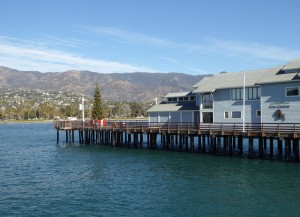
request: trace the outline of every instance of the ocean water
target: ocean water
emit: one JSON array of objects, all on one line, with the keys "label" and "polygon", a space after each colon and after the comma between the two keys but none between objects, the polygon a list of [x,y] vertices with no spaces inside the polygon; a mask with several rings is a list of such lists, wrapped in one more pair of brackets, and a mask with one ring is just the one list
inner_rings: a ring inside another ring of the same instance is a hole
[{"label": "ocean water", "polygon": [[102,145],[56,144],[56,132],[51,123],[40,123],[22,124],[0,124],[0,216],[281,216],[300,216],[300,164],[283,162],[223,156],[223,157],[202,154],[156,150],[120,148],[114,148]]}]

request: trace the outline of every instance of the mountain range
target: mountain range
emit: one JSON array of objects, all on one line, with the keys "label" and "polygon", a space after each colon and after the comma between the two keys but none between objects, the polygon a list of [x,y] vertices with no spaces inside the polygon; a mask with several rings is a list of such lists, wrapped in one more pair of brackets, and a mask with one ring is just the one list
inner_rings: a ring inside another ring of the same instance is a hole
[{"label": "mountain range", "polygon": [[101,89],[101,95],[104,100],[121,101],[149,101],[156,97],[161,98],[171,92],[190,91],[192,86],[202,79],[204,77],[210,75],[192,75],[181,73],[152,73],[144,72],[122,73],[116,73],[106,74],[88,71],[83,71],[71,70],[63,72],[48,72],[44,73],[36,71],[21,71],[6,67],[0,67],[0,91],[36,90],[48,92],[49,91],[58,91],[69,92],[92,96],[94,93],[96,81],[98,82]]}]

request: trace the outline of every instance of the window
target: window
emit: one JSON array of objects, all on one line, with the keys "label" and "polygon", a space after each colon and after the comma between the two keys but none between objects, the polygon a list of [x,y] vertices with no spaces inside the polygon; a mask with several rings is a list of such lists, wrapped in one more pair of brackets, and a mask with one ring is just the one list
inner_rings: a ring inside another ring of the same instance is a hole
[{"label": "window", "polygon": [[261,117],[261,111],[259,110],[256,111],[256,116],[259,117]]},{"label": "window", "polygon": [[229,118],[229,113],[230,112],[226,111],[224,113],[224,118],[227,119]]},{"label": "window", "polygon": [[179,101],[183,101],[183,97],[179,97]]},{"label": "window", "polygon": [[289,87],[287,88],[286,89],[286,96],[298,96],[299,95],[299,91],[298,87]]},{"label": "window", "polygon": [[232,111],[231,117],[234,118],[241,118],[241,111]]},{"label": "window", "polygon": [[195,101],[195,96],[191,96],[190,99],[190,101]]},{"label": "window", "polygon": [[231,89],[231,99],[234,100],[242,100],[243,98],[243,89],[241,88],[234,88],[236,89]]},{"label": "window", "polygon": [[248,98],[249,100],[260,99],[261,95],[261,91],[260,87],[250,87],[252,88],[248,88]]},{"label": "window", "polygon": [[188,101],[188,97],[184,97],[184,101]]},{"label": "window", "polygon": [[211,93],[206,93],[208,94],[203,94],[202,97],[202,108],[205,109],[212,109],[213,107],[213,99],[212,99],[213,97]]}]

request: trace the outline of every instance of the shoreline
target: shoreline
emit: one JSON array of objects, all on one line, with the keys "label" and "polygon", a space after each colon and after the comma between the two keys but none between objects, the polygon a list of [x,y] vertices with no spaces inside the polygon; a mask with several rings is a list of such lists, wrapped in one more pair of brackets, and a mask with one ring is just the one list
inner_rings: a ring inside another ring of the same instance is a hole
[{"label": "shoreline", "polygon": [[[19,123],[50,123],[56,121],[53,119],[51,120],[2,120],[1,119],[0,124],[4,124]],[[124,119],[120,118],[115,118],[109,119],[107,120],[111,121],[146,121],[149,119],[141,118],[142,119],[132,118]]]},{"label": "shoreline", "polygon": [[53,120],[2,120],[1,122],[0,120],[0,124],[4,124],[17,123],[49,123],[55,121]]}]

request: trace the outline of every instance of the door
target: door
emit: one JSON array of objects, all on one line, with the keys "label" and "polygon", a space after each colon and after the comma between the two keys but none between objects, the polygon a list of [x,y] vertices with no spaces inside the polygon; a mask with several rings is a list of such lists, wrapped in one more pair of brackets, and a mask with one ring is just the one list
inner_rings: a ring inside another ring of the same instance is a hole
[{"label": "door", "polygon": [[202,112],[202,122],[205,123],[213,123],[213,112]]}]

